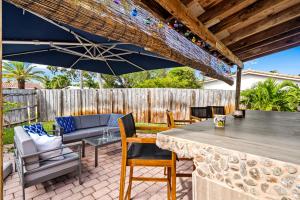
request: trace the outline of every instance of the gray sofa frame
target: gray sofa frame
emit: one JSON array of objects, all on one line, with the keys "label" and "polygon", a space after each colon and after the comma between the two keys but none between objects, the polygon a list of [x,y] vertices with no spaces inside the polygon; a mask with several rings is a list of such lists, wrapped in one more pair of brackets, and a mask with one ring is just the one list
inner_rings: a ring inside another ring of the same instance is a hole
[{"label": "gray sofa frame", "polygon": [[104,130],[107,129],[114,132],[115,133],[120,133],[119,128],[120,127],[110,126],[108,125],[111,115],[112,114],[97,114],[93,115],[89,115],[73,116],[76,130],[74,132],[70,133],[64,134],[64,130],[56,121],[53,125],[53,130],[55,130],[56,135],[62,136],[62,140],[64,144],[66,144],[81,141],[82,143],[82,155],[84,158],[85,154],[85,142],[82,140],[91,137],[100,136],[102,135]]},{"label": "gray sofa frame", "polygon": [[[82,184],[81,177],[81,147],[82,149],[81,143],[76,143],[65,145],[61,147],[45,151],[36,152],[28,150],[35,153],[24,153],[25,150],[24,147],[28,147],[28,144],[32,145],[32,140],[30,137],[21,126],[14,128],[15,134],[15,140],[14,144],[15,148],[14,154],[15,162],[15,168],[19,175],[22,188],[23,199],[25,200],[25,188],[41,183],[72,172],[76,171],[78,175],[79,184]],[[62,156],[64,156],[64,159],[55,161],[49,159],[53,159],[54,157],[47,159],[40,159],[40,154],[58,150],[62,149]],[[71,151],[70,147],[75,150],[76,151]],[[20,144],[20,140],[22,140],[22,144]],[[33,150],[35,148],[33,145]]]}]

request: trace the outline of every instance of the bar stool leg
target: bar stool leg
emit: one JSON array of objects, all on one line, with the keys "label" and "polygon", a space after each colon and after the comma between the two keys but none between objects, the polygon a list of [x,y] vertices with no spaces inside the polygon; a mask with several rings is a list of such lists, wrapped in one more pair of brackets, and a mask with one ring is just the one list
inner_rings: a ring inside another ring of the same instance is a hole
[{"label": "bar stool leg", "polygon": [[130,200],[131,198],[131,194],[132,184],[133,170],[133,166],[130,166],[130,167],[129,182],[127,192],[127,199]]},{"label": "bar stool leg", "polygon": [[167,180],[168,178],[167,185],[167,199],[170,200],[171,198],[170,193],[171,195],[171,168],[169,167],[167,167]]},{"label": "bar stool leg", "polygon": [[121,167],[120,182],[120,189],[119,196],[119,200],[124,200],[124,193],[125,185],[126,171],[126,158],[124,159],[123,157],[122,160]]},{"label": "bar stool leg", "polygon": [[172,160],[171,175],[171,194],[172,200],[176,200],[176,155],[173,151],[172,153]]}]

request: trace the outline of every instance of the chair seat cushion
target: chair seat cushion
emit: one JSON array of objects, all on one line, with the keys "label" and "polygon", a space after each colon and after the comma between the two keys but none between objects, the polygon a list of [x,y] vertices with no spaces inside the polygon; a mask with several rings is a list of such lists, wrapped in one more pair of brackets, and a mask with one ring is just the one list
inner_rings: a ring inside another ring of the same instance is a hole
[{"label": "chair seat cushion", "polygon": [[128,159],[134,159],[161,160],[171,160],[172,156],[172,155],[171,151],[161,149],[154,144],[146,144],[136,143],[132,143],[127,153],[128,153]]},{"label": "chair seat cushion", "polygon": [[66,142],[77,140],[79,140],[90,137],[99,136],[103,134],[104,128],[105,127],[95,127],[93,128],[89,128],[77,130],[73,132],[71,133],[73,134],[67,134],[63,136],[63,141]]},{"label": "chair seat cushion", "polygon": [[73,152],[70,148],[64,148],[63,152],[64,156],[64,160],[54,161],[48,161],[41,163],[41,167],[28,171],[29,170],[24,170],[25,174],[24,181],[25,179],[25,185],[27,186],[34,185],[38,183],[46,181],[57,177],[71,172],[77,169],[78,167],[79,161],[79,157],[78,153]]},{"label": "chair seat cushion", "polygon": [[107,126],[112,127],[118,127],[118,119],[124,116],[123,114],[116,114],[112,113],[110,116],[110,118],[109,118]]},{"label": "chair seat cushion", "polygon": [[99,127],[89,128],[73,131],[72,134],[67,134],[63,136],[63,142],[67,142],[72,141],[79,140],[91,137],[100,136],[103,134],[104,130],[107,130],[107,128],[110,132],[115,133],[119,132],[119,128],[117,127],[112,127],[103,126]]}]

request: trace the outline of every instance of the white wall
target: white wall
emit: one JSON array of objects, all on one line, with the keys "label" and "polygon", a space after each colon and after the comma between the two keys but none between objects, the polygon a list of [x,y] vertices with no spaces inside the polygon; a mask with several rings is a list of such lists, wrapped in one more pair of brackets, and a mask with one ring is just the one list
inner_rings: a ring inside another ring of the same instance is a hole
[{"label": "white wall", "polygon": [[[263,81],[269,78],[267,77],[260,76],[247,74],[245,75],[243,75],[241,81],[241,90],[249,89],[250,88],[255,84],[260,81]],[[235,90],[236,88],[236,83],[235,85],[236,77],[232,77],[234,78],[234,84],[231,86],[226,83],[225,83],[222,81],[218,80],[205,83],[204,84],[204,89],[212,89],[231,90]],[[273,78],[277,81],[280,82],[281,82],[286,79]],[[296,83],[299,85],[300,85],[300,81],[293,81]]]}]

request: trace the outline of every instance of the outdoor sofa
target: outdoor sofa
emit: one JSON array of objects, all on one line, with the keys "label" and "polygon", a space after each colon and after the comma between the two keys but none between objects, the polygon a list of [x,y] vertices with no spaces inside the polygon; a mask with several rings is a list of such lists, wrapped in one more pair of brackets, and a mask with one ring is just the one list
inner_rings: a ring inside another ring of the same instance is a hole
[{"label": "outdoor sofa", "polygon": [[104,133],[104,131],[108,130],[112,133],[118,133],[120,132],[117,119],[121,117],[124,115],[118,114],[97,114],[95,115],[88,115],[76,116],[72,116],[74,124],[74,129],[71,131],[66,132],[65,128],[59,123],[60,118],[66,118],[64,117],[57,117],[55,120],[54,129],[56,134],[62,136],[63,143],[67,143],[76,142],[89,137],[100,136]]},{"label": "outdoor sofa", "polygon": [[[105,131],[109,131],[112,134],[120,134],[119,126],[118,123],[118,119],[124,115],[118,114],[113,113],[111,114],[106,114],[84,115],[78,116],[56,117],[55,120],[55,124],[52,126],[55,131],[56,135],[61,136],[64,144],[75,142],[82,141],[82,145],[83,155],[84,157],[85,151],[84,153],[85,145],[83,139],[91,137],[102,136]],[[72,121],[67,121],[69,119]]]},{"label": "outdoor sofa", "polygon": [[[25,188],[32,186],[72,172],[78,172],[79,184],[81,184],[81,143],[75,143],[67,145],[62,145],[58,148],[55,148],[42,151],[38,151],[38,148],[34,140],[25,130],[22,126],[18,126],[14,128],[15,161],[15,168],[19,174],[20,180],[21,186],[22,184],[23,199],[25,199]],[[59,159],[55,159],[55,157],[45,158],[45,154],[51,154],[58,151],[60,152]]]}]

